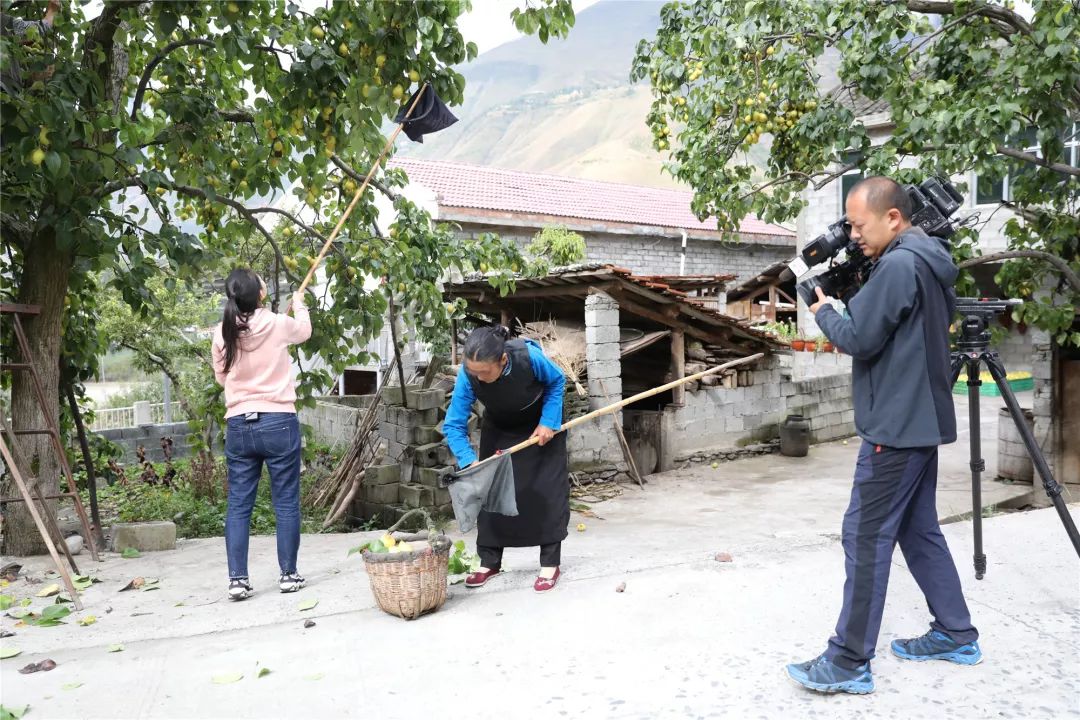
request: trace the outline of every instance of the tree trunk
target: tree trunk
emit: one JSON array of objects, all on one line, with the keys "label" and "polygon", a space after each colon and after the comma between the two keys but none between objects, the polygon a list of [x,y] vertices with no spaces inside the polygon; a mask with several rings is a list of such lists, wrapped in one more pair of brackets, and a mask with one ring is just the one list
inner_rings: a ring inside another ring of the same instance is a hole
[{"label": "tree trunk", "polygon": [[[18,302],[41,307],[40,315],[23,317],[24,325],[32,357],[20,359],[33,363],[42,384],[47,416],[58,423],[60,409],[59,366],[64,306],[72,260],[71,252],[59,252],[51,231],[37,234],[26,247]],[[20,556],[44,554],[47,550],[24,503],[12,503],[7,506],[4,517],[3,554]],[[40,478],[39,490],[43,494],[54,494],[60,486],[60,466],[49,437],[45,435],[31,435],[18,438],[23,456],[30,465],[25,470],[28,476]],[[30,374],[24,370],[13,373],[11,397],[12,422],[14,429],[42,429],[48,426],[41,412]],[[11,482],[3,490],[5,495],[19,494]],[[47,501],[49,512],[56,513],[56,501]]]}]

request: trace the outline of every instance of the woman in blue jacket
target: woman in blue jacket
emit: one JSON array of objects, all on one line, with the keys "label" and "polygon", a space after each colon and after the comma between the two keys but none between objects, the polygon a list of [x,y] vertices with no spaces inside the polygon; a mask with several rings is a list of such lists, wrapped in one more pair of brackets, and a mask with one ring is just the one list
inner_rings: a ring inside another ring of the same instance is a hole
[{"label": "woman in blue jacket", "polygon": [[530,340],[510,339],[508,329],[501,326],[479,328],[471,333],[464,346],[464,362],[458,374],[444,426],[446,439],[461,469],[478,460],[468,438],[467,423],[474,402],[479,400],[484,409],[478,458],[485,458],[536,435],[538,444],[512,454],[518,516],[512,517],[481,511],[478,520],[477,550],[483,566],[467,578],[466,587],[479,588],[500,571],[504,547],[540,547],[540,573],[533,586],[538,593],[552,589],[559,579],[561,542],[565,539],[570,515],[566,436],[560,433],[565,376],[543,353],[539,345]]}]

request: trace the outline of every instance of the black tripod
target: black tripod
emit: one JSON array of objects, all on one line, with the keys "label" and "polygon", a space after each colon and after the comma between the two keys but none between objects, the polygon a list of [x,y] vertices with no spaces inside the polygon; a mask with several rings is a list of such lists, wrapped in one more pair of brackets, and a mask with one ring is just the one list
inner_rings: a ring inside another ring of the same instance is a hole
[{"label": "black tripod", "polygon": [[1017,300],[958,298],[956,310],[964,316],[956,351],[951,354],[951,385],[956,383],[962,369],[966,366],[968,380],[970,439],[970,464],[972,476],[974,559],[974,567],[977,579],[982,579],[986,571],[986,557],[983,552],[981,478],[985,465],[981,452],[979,391],[980,381],[980,365],[985,364],[996,383],[1007,406],[1011,417],[1042,480],[1044,489],[1055,507],[1076,552],[1080,557],[1080,534],[1061,496],[1062,486],[1055,480],[1030,428],[1027,424],[1014,394],[1006,379],[1006,371],[997,353],[988,349],[990,340],[989,323],[994,316],[1021,302]]}]

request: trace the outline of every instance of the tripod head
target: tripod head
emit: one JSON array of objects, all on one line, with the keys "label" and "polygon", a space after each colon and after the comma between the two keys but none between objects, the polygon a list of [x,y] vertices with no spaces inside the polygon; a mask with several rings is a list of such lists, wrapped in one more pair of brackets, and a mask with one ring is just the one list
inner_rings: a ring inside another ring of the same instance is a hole
[{"label": "tripod head", "polygon": [[1004,313],[1011,308],[1022,304],[1023,300],[1013,299],[981,298],[962,297],[956,299],[956,311],[963,316],[960,326],[961,336],[957,341],[957,346],[960,350],[968,352],[983,352],[988,348],[990,341],[989,325],[994,316]]}]

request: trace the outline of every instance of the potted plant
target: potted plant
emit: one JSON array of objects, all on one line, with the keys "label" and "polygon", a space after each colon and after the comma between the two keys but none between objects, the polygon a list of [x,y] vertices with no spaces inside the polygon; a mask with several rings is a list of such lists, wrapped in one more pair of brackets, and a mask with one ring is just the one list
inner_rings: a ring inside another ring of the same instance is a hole
[{"label": "potted plant", "polygon": [[790,340],[790,344],[793,351],[804,351],[806,342],[802,334],[803,333],[797,333],[795,337]]},{"label": "potted plant", "polygon": [[833,353],[835,349],[833,343],[823,336],[819,338],[819,345],[821,352],[828,353]]},{"label": "potted plant", "polygon": [[817,343],[816,339],[808,339],[805,343],[805,350],[808,352],[816,352],[817,347]]}]

